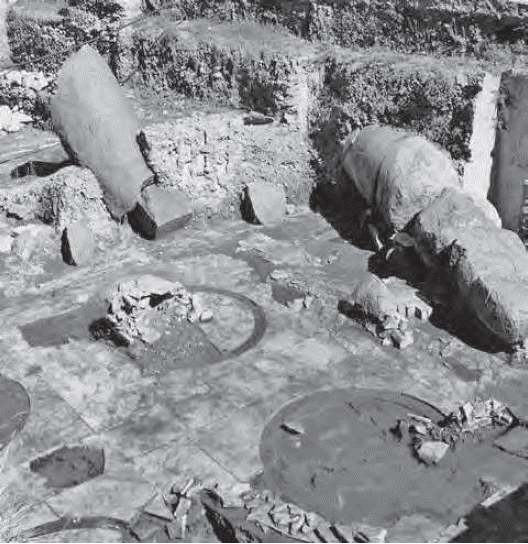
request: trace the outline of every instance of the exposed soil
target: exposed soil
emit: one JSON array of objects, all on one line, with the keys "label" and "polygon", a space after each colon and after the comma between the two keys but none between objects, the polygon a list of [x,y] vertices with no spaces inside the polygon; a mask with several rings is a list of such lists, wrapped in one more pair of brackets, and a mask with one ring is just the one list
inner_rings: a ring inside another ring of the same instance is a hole
[{"label": "exposed soil", "polygon": [[46,478],[49,486],[61,488],[74,486],[101,475],[104,471],[104,450],[95,448],[81,447],[63,447],[45,456],[31,461],[30,466],[31,470]]}]

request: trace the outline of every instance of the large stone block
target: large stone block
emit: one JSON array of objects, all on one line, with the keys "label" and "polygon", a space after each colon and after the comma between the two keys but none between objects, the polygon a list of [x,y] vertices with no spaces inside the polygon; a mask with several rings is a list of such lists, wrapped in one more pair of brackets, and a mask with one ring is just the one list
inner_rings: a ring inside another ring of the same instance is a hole
[{"label": "large stone block", "polygon": [[400,230],[418,213],[426,207],[438,196],[445,187],[458,185],[458,176],[449,156],[434,144],[420,137],[406,132],[385,127],[368,126],[344,144],[343,166],[361,194],[378,215],[386,231]]},{"label": "large stone block", "polygon": [[476,227],[465,231],[461,230],[457,239],[450,247],[450,263],[457,286],[469,309],[489,330],[508,345],[513,346],[523,343],[528,336],[528,258],[523,244],[516,234],[505,229]]},{"label": "large stone block", "polygon": [[276,224],[282,221],[286,214],[286,195],[283,187],[269,182],[258,181],[247,186],[246,193],[246,199],[244,200],[246,211],[246,218],[264,225],[271,225]]},{"label": "large stone block", "polygon": [[140,195],[142,184],[154,174],[146,165],[136,140],[140,127],[138,119],[114,76],[101,56],[91,46],[84,46],[66,61],[60,71],[57,80],[57,92],[51,100],[51,109],[54,127],[68,152],[81,164],[91,169],[97,178],[104,191],[105,202],[114,218],[120,218],[135,207]]},{"label": "large stone block", "polygon": [[409,232],[415,240],[415,247],[423,262],[430,267],[438,266],[439,255],[457,239],[461,237],[461,233],[477,227],[488,229],[493,229],[497,226],[487,215],[483,209],[475,204],[473,197],[456,188],[446,188],[433,202],[416,216],[410,225]]},{"label": "large stone block", "polygon": [[193,215],[193,211],[189,200],[185,194],[176,189],[164,188],[156,185],[152,185],[145,188],[141,194],[141,198],[134,208],[128,215],[129,222],[132,228],[148,239],[153,239],[183,227],[189,223]]}]

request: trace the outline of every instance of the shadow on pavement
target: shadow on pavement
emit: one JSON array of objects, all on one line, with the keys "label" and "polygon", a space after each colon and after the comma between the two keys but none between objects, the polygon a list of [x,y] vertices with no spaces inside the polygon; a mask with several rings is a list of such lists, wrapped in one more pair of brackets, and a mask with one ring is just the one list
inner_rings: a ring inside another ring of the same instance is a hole
[{"label": "shadow on pavement", "polygon": [[495,504],[487,508],[479,505],[472,510],[465,518],[465,522],[468,527],[464,532],[454,538],[451,542],[528,542],[528,484],[525,483],[518,489]]}]

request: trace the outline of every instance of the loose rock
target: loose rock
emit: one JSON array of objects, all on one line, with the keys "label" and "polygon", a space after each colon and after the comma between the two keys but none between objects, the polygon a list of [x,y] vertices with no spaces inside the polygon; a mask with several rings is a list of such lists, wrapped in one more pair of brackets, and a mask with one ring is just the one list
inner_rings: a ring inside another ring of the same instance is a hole
[{"label": "loose rock", "polygon": [[260,181],[247,186],[246,203],[246,208],[245,212],[246,219],[255,221],[263,225],[271,225],[276,224],[283,220],[286,213],[286,196],[283,187],[266,182]]},{"label": "loose rock", "polygon": [[9,106],[0,106],[0,130],[10,133],[17,132],[23,129],[24,125],[32,122],[32,118],[28,115],[21,112],[11,110]]},{"label": "loose rock", "polygon": [[418,456],[426,465],[437,464],[443,458],[449,449],[449,445],[444,442],[438,441],[425,441],[415,450]]},{"label": "loose rock", "polygon": [[51,247],[54,243],[55,234],[52,227],[41,225],[27,225],[14,230],[15,236],[12,246],[12,252],[24,261],[29,261],[34,254],[39,254],[51,252]]},{"label": "loose rock", "polygon": [[13,237],[7,234],[1,234],[0,237],[0,253],[7,254],[11,252],[13,244]]},{"label": "loose rock", "polygon": [[414,340],[413,334],[411,330],[403,331],[399,330],[391,331],[391,338],[395,346],[399,349],[404,349],[409,346],[413,344]]},{"label": "loose rock", "polygon": [[128,215],[128,219],[132,228],[148,239],[154,239],[173,231],[182,228],[188,224],[192,218],[193,212],[188,197],[183,193],[176,189],[166,189],[156,185],[152,185],[147,187],[142,191],[141,196],[135,207]]},{"label": "loose rock", "polygon": [[86,264],[91,260],[95,247],[93,235],[90,229],[81,220],[70,225],[64,229],[62,237],[62,253],[64,261],[68,264],[78,266]]},{"label": "loose rock", "polygon": [[387,316],[398,317],[398,306],[397,301],[391,292],[383,282],[378,277],[371,273],[368,273],[364,280],[359,283],[354,290],[351,296],[350,302],[363,310],[365,314],[381,321]]}]

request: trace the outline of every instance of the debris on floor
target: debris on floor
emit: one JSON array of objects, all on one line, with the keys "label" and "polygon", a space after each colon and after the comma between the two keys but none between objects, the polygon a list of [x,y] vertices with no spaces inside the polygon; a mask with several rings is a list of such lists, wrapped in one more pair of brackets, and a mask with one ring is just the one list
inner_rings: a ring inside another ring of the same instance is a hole
[{"label": "debris on floor", "polygon": [[185,319],[191,322],[198,321],[210,321],[213,317],[210,309],[206,308],[204,303],[200,296],[189,293],[181,283],[168,281],[151,275],[144,275],[136,279],[119,283],[116,288],[107,295],[107,299],[110,305],[107,320],[112,328],[112,332],[116,334],[121,344],[128,345],[137,340],[150,344],[161,338],[165,331]]},{"label": "debris on floor", "polygon": [[22,112],[12,110],[9,106],[3,105],[0,108],[0,130],[8,133],[17,132],[23,129],[25,125],[32,122],[32,117]]},{"label": "debris on floor", "polygon": [[[406,436],[410,437],[413,448],[418,458],[427,465],[437,464],[446,454],[450,447],[455,448],[458,441],[468,435],[473,435],[476,431],[495,426],[510,428],[516,424],[516,419],[509,409],[501,403],[494,399],[489,399],[485,401],[478,401],[474,403],[467,403],[460,407],[458,413],[451,413],[444,420],[437,423],[432,422],[429,418],[408,413],[408,420],[398,420],[395,434],[401,439]],[[519,435],[516,431],[520,427],[515,427],[503,436],[508,436],[511,431],[516,432],[512,437],[512,445]],[[506,446],[509,441],[500,439],[495,442],[498,448],[503,442]],[[528,446],[528,432],[527,436],[521,435]]]},{"label": "debris on floor", "polygon": [[35,459],[30,462],[30,468],[32,472],[36,472],[41,476],[47,478],[47,484],[52,487],[59,488],[72,487],[103,474],[105,465],[105,457],[103,448],[91,448],[84,446],[76,446],[72,447],[64,446],[42,457]]}]

